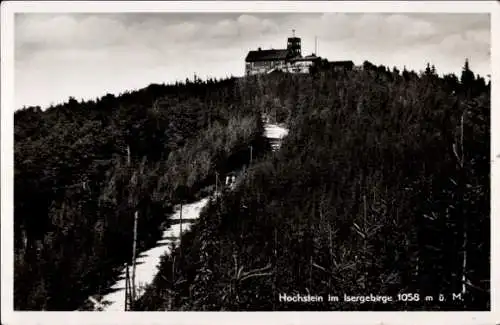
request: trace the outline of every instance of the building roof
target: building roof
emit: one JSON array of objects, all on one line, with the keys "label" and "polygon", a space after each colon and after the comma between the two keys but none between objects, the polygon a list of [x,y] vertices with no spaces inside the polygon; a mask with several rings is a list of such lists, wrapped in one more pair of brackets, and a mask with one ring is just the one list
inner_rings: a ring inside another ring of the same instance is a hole
[{"label": "building roof", "polygon": [[269,50],[263,50],[249,51],[245,60],[246,62],[267,61],[274,61],[283,60],[287,59],[288,55],[288,50],[284,49],[273,49]]},{"label": "building roof", "polygon": [[311,61],[320,60],[321,58],[315,55],[310,55],[303,57],[293,58],[292,61]]},{"label": "building roof", "polygon": [[344,65],[354,65],[354,62],[352,61],[329,61],[328,63],[331,65],[335,66]]}]

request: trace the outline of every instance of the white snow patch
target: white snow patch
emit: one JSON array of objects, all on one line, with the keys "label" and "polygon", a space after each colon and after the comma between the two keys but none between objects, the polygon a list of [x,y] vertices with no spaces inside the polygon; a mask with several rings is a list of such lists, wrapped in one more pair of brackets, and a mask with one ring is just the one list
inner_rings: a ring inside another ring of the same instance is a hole
[{"label": "white snow patch", "polygon": [[[157,242],[157,246],[147,251],[140,253],[138,258],[136,258],[136,269],[135,278],[136,288],[142,285],[150,284],[153,280],[158,271],[158,267],[162,256],[171,252],[171,243],[179,244],[181,224],[174,224],[164,232],[161,240]],[[103,308],[104,311],[124,311],[125,303],[125,294],[126,270],[124,269],[120,275],[120,280],[115,283],[111,288],[115,291],[103,297],[100,303],[107,303]],[[208,202],[210,198],[205,198],[190,204],[182,205],[182,219],[195,219],[199,218],[200,213],[203,208]],[[191,221],[182,222],[182,234],[191,228]],[[175,212],[170,219],[180,219],[180,208]],[[132,270],[130,266],[128,275],[132,276]]]},{"label": "white snow patch", "polygon": [[273,150],[274,151],[278,150],[280,148],[281,144],[283,138],[288,135],[288,129],[279,125],[275,124],[268,124],[266,123],[264,127],[265,127],[265,131],[264,136],[269,139]]},{"label": "white snow patch", "polygon": [[285,128],[275,124],[268,124],[266,125],[265,126],[265,137],[272,139],[281,139],[288,135],[289,130]]}]

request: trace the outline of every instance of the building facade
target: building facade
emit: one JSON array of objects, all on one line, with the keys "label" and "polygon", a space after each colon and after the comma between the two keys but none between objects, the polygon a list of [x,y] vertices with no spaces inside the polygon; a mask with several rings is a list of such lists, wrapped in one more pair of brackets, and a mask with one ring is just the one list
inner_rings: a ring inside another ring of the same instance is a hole
[{"label": "building facade", "polygon": [[301,38],[293,36],[287,39],[287,49],[273,49],[263,50],[259,47],[257,51],[249,51],[245,60],[245,74],[250,75],[268,73],[274,71],[285,71],[294,70],[290,67],[300,59],[302,59],[301,48]]},{"label": "building facade", "polygon": [[[294,36],[287,39],[287,49],[274,49],[262,50],[259,46],[258,50],[249,51],[245,59],[245,75],[250,75],[271,73],[276,71],[280,71],[290,73],[309,73],[312,66],[316,63],[322,61],[321,57],[312,54],[307,56],[302,56],[301,42],[301,38]],[[329,68],[335,71],[348,70],[352,70],[354,66],[353,61],[337,61],[329,62],[325,60],[327,66],[321,65],[325,68]]]},{"label": "building facade", "polygon": [[256,51],[250,51],[247,56],[245,60],[245,69],[246,75],[250,75],[266,73],[272,70],[280,69],[280,70],[284,68],[289,58],[289,52],[286,50],[277,50],[273,49],[269,50],[263,50],[260,48]]},{"label": "building facade", "polygon": [[285,70],[286,72],[295,73],[309,73],[312,66],[321,59],[321,58],[315,55],[316,54],[311,54],[311,55],[304,57],[298,57],[291,60],[288,63]]}]

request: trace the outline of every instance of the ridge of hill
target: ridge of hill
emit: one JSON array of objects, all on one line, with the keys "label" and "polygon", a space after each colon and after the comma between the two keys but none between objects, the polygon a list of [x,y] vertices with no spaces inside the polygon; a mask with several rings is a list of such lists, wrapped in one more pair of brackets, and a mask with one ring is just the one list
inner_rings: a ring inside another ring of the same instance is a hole
[{"label": "ridge of hill", "polygon": [[[201,198],[212,191],[216,176],[247,166],[246,171],[235,190],[208,204],[197,223],[182,238],[182,255],[177,249],[161,261],[159,274],[133,308],[140,310],[267,310],[452,309],[483,310],[489,308],[489,148],[490,88],[481,77],[475,76],[467,64],[460,79],[452,74],[439,78],[429,66],[423,74],[386,68],[365,62],[362,71],[315,71],[307,75],[281,74],[150,86],[142,90],[85,102],[70,101],[43,111],[34,107],[15,112],[15,257],[14,302],[16,310],[75,310],[93,293],[105,294],[117,279],[123,263],[132,259],[133,214],[139,213],[138,242],[140,251],[152,247],[172,221],[167,219],[176,204]],[[276,298],[281,293],[348,294],[417,292],[429,294],[464,293],[462,305],[431,303],[414,306],[408,302],[383,306],[368,304],[321,305],[280,303]],[[280,151],[272,153],[261,118],[262,114],[288,126],[290,132]],[[248,167],[251,149],[253,164]]]},{"label": "ridge of hill", "polygon": [[[247,92],[256,89],[259,108],[262,103],[290,126],[290,132],[279,152],[252,165],[236,188],[219,201],[211,202],[201,214],[198,222],[184,237],[182,255],[175,251],[163,260],[158,275],[135,306],[135,310],[146,311],[224,310],[228,311],[411,310],[486,310],[490,308],[489,285],[490,273],[489,146],[490,88],[481,77],[474,76],[466,63],[461,78],[451,75],[440,78],[430,66],[420,75],[413,72],[392,70],[365,63],[363,72],[324,72],[301,77],[284,74],[247,80]],[[392,302],[367,301],[363,303],[345,300],[344,296],[367,296],[391,296]],[[305,302],[310,296],[319,297],[317,303]],[[329,303],[328,295],[339,298]]]},{"label": "ridge of hill", "polygon": [[123,94],[118,97],[108,95],[96,101],[78,103],[74,98],[63,104],[43,111],[38,108],[29,108],[15,112],[15,206],[14,223],[15,231],[14,304],[16,310],[76,310],[90,294],[105,294],[119,276],[121,266],[132,258],[133,218],[135,212],[139,213],[138,232],[138,250],[142,251],[154,245],[163,229],[170,226],[171,221],[165,220],[176,204],[201,197],[211,192],[216,173],[223,174],[247,162],[251,145],[255,159],[270,147],[264,137],[260,115],[248,107],[235,78],[205,82],[197,81],[173,85],[153,85],[141,90]]}]

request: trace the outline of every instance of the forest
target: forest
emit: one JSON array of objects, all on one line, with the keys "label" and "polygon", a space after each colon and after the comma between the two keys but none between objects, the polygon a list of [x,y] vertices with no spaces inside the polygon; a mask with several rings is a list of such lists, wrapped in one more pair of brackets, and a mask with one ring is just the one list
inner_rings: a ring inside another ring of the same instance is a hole
[{"label": "forest", "polygon": [[[220,80],[195,80],[169,85],[151,85],[141,90],[79,102],[72,97],[66,103],[43,110],[39,107],[24,108],[15,112],[15,229],[14,301],[16,310],[76,310],[90,293],[107,291],[125,261],[131,260],[132,227],[134,211],[139,212],[139,249],[151,247],[169,222],[167,217],[177,203],[192,201],[212,193],[216,174],[244,167],[237,188],[211,200],[195,225],[182,237],[182,248],[163,258],[157,277],[134,306],[135,310],[487,310],[490,306],[490,83],[472,71],[466,60],[461,76],[451,74],[440,76],[430,64],[420,73],[374,65],[366,60],[360,70],[335,72],[320,66],[303,75],[281,73]],[[390,304],[365,303],[313,304],[279,302],[278,295],[283,294],[343,295],[417,293],[421,295],[460,294],[460,301],[406,301]],[[262,113],[291,129],[280,150],[273,153],[263,134]],[[251,145],[254,157],[250,165],[248,149]]]},{"label": "forest", "polygon": [[73,97],[66,103],[43,110],[38,107],[27,108],[15,112],[15,205],[14,222],[15,232],[14,301],[16,310],[76,310],[92,292],[104,293],[117,276],[124,263],[132,258],[133,214],[139,212],[138,235],[138,251],[153,246],[162,230],[169,225],[168,216],[176,204],[194,199],[211,191],[216,172],[221,173],[240,167],[246,162],[250,144],[256,157],[268,148],[263,133],[260,115],[241,103],[241,94],[234,79],[202,81],[196,78],[176,85],[151,85],[144,89],[115,96],[109,94],[95,101],[77,102]]}]

